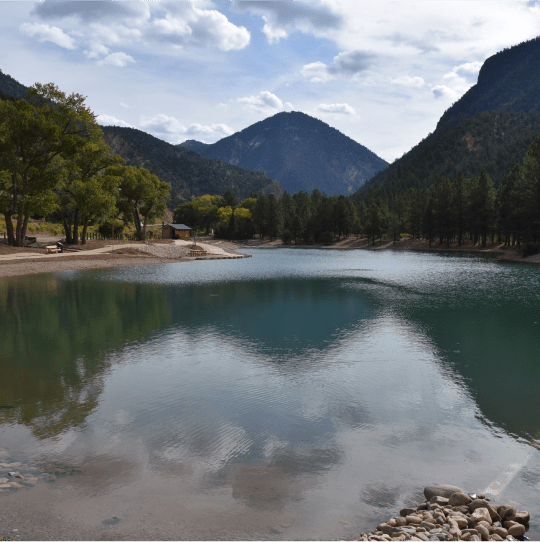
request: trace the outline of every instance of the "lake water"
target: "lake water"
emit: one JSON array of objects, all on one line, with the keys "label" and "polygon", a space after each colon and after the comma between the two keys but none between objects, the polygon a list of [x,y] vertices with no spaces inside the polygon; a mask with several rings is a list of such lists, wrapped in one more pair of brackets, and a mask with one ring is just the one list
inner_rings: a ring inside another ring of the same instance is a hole
[{"label": "lake water", "polygon": [[34,481],[34,487],[0,492],[1,530],[18,528],[21,538],[127,539],[353,539],[407,506],[421,502],[423,486],[434,483],[452,483],[468,491],[483,491],[504,472],[508,472],[497,502],[511,502],[532,513],[530,537],[540,538],[540,267],[500,264],[473,256],[379,251],[279,250],[245,250],[252,258],[47,274],[3,280],[0,284],[0,407],[0,425],[0,462],[17,467],[0,467],[0,477],[13,468]]}]

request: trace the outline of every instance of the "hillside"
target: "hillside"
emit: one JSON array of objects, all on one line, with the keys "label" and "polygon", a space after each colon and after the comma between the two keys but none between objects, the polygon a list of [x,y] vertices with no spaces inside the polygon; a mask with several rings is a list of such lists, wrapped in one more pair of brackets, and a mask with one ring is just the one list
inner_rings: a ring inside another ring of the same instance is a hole
[{"label": "hillside", "polygon": [[251,170],[264,172],[270,177],[279,181],[283,189],[291,193],[301,190],[309,192],[317,188],[329,195],[340,194],[347,195],[353,193],[368,179],[387,165],[385,161],[363,146],[321,121],[300,112],[282,112],[252,125],[241,131],[212,144],[206,144],[191,140],[180,145],[202,155],[213,158]]},{"label": "hillside", "polygon": [[169,144],[142,131],[130,128],[103,126],[104,142],[110,146],[114,154],[118,154],[125,159],[124,164],[145,168],[172,186],[173,205],[190,200],[194,197],[206,194],[222,194],[228,189],[232,189],[239,198],[246,198],[250,192],[258,192],[280,194],[281,188],[278,183],[268,178],[264,173],[249,171],[238,167],[201,156],[187,149]]},{"label": "hillside", "polygon": [[24,99],[27,95],[27,88],[7,74],[4,74],[0,69],[0,98],[5,99],[10,96],[17,99]]},{"label": "hillside", "polygon": [[435,179],[444,175],[453,179],[459,170],[467,177],[486,169],[497,185],[508,169],[521,160],[536,135],[540,134],[540,80],[537,75],[540,69],[540,39],[538,38],[497,53],[485,61],[480,71],[477,83],[459,100],[443,114],[434,131],[402,157],[374,176],[361,188],[360,192],[378,184],[381,189],[391,180],[392,184],[403,183],[406,187],[414,185],[429,185]]}]

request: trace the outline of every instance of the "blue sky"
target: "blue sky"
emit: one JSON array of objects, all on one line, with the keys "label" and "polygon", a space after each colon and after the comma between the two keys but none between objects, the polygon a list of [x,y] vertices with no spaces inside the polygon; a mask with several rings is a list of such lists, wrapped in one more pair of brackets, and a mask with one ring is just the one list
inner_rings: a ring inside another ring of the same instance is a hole
[{"label": "blue sky", "polygon": [[540,2],[522,1],[403,0],[395,1],[322,0],[314,2],[300,0],[179,1],[45,1],[37,2],[15,1],[0,3],[1,70],[24,84],[55,82],[64,91],[82,93],[101,123],[137,127],[174,144],[191,138],[211,143],[281,111],[301,111],[321,119],[389,161],[395,160],[433,130],[441,114],[474,84],[483,61],[497,51],[540,35]]}]

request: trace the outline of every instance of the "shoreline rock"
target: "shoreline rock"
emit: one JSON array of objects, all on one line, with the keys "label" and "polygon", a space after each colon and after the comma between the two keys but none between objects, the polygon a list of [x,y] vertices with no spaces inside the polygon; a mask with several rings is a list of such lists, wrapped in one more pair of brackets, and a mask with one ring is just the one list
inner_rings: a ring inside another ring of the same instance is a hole
[{"label": "shoreline rock", "polygon": [[437,485],[424,488],[425,501],[415,508],[405,508],[400,511],[400,515],[378,525],[375,531],[361,534],[359,541],[375,540],[379,541],[404,540],[427,541],[460,540],[471,541],[492,540],[496,541],[509,540],[530,540],[524,535],[529,529],[530,514],[525,511],[518,511],[515,506],[508,504],[494,505],[484,494],[466,493],[456,486]]}]

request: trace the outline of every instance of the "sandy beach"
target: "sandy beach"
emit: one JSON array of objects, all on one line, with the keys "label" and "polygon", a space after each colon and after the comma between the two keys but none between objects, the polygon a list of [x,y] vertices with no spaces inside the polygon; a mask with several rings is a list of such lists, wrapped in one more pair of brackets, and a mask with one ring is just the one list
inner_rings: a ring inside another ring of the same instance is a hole
[{"label": "sandy beach", "polygon": [[211,240],[197,243],[197,247],[203,250],[195,256],[188,254],[193,242],[180,240],[174,241],[170,240],[143,242],[131,242],[127,245],[121,241],[99,240],[88,241],[86,245],[79,245],[68,248],[76,250],[48,255],[45,247],[61,239],[60,237],[41,236],[37,238],[37,242],[29,247],[11,247],[0,243],[0,278],[69,270],[95,269],[128,266],[149,265],[184,262],[205,259],[222,259],[241,258],[246,257],[235,251],[235,246],[231,243]]}]

